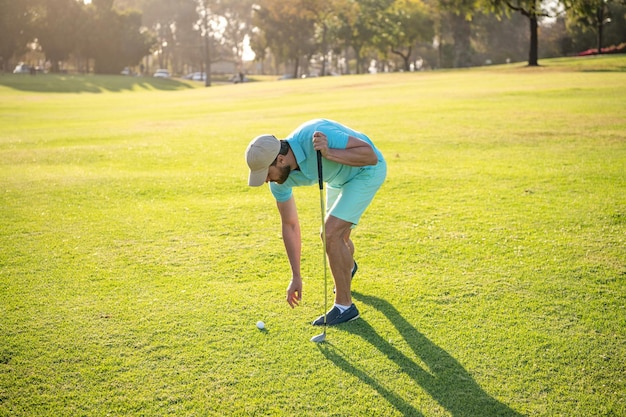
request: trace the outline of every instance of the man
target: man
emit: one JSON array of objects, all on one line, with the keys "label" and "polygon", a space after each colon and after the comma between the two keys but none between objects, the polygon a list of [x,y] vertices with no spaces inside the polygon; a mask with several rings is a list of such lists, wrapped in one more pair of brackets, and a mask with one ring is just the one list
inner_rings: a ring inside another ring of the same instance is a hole
[{"label": "man", "polygon": [[[351,298],[351,280],[358,267],[353,258],[354,245],[350,238],[351,230],[356,225],[386,177],[386,164],[382,154],[366,135],[334,121],[323,119],[316,119],[304,123],[293,131],[285,140],[279,140],[271,135],[261,135],[251,141],[245,153],[247,163],[250,169],[248,185],[259,186],[269,182],[270,189],[277,202],[282,225],[282,235],[292,274],[292,278],[287,290],[286,300],[293,309],[302,300],[301,253],[301,237],[296,205],[292,191],[293,187],[318,184],[317,151],[322,153],[323,179],[327,184],[326,202],[327,214],[325,221],[326,245],[325,249],[335,285],[335,302],[333,308],[327,313],[326,324],[331,326],[359,318],[359,313]],[[312,325],[324,325],[323,315],[314,321]]]}]

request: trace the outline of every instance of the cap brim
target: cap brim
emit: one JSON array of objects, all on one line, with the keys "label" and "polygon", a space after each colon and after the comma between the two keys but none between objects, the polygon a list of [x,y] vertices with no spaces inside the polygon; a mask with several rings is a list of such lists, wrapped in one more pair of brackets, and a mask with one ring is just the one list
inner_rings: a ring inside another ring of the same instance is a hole
[{"label": "cap brim", "polygon": [[257,187],[263,185],[265,182],[267,178],[269,167],[258,170],[252,171],[251,171],[249,175],[248,184],[249,186],[253,186]]}]

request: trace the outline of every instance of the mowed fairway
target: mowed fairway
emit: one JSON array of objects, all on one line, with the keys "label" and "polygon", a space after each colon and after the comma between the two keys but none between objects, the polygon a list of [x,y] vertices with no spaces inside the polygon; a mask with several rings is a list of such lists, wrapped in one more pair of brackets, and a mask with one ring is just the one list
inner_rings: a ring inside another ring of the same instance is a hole
[{"label": "mowed fairway", "polygon": [[[0,416],[626,416],[626,56],[616,57],[543,61],[539,69],[518,65],[458,71],[350,76],[218,86],[206,89],[177,82],[118,77],[0,76]],[[359,268],[352,288],[362,319],[328,330],[327,344],[309,342],[320,331],[309,323],[324,311],[324,290],[318,188],[296,190],[303,237],[304,301],[292,311],[284,300],[290,275],[274,201],[266,187],[248,188],[244,149],[253,137],[264,132],[283,137],[301,122],[316,117],[334,118],[368,134],[385,154],[389,165],[388,180],[353,234]],[[258,319],[266,323],[264,332],[255,327]]]}]

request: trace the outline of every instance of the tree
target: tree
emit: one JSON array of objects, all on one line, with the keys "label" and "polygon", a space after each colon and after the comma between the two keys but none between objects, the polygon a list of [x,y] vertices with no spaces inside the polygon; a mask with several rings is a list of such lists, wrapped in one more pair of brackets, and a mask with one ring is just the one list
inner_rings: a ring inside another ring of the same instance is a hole
[{"label": "tree", "polygon": [[235,61],[241,69],[243,58],[243,47],[245,38],[251,31],[252,8],[253,0],[200,0],[197,8],[199,16],[198,25],[203,41],[204,61],[207,74],[205,81],[205,86],[210,86],[211,63],[218,60]]},{"label": "tree", "polygon": [[[526,60],[528,56],[528,37],[526,19],[521,14],[517,13],[507,17],[494,16],[493,14],[475,13],[472,19],[472,65],[478,65],[488,62],[495,64],[503,64],[507,62],[520,62]],[[543,40],[542,45],[545,45],[545,39],[542,35]],[[541,51],[545,50],[544,46]]]},{"label": "tree", "polygon": [[[540,20],[545,17],[554,17],[554,13],[549,10],[540,0],[492,0],[492,5],[499,9],[506,8],[512,11],[519,12],[528,19],[530,32],[530,42],[528,60],[528,66],[538,66],[538,26]],[[555,3],[549,3],[553,5]]]},{"label": "tree", "polygon": [[322,66],[321,71],[322,76],[327,75],[327,59],[331,50],[337,44],[336,39],[337,32],[341,26],[341,22],[338,16],[350,9],[351,0],[330,0],[321,2],[316,0],[302,0],[301,4],[303,8],[308,14],[315,24],[314,40],[315,44],[315,50],[320,53]]},{"label": "tree", "polygon": [[434,37],[433,20],[429,17],[426,5],[420,0],[397,0],[385,12],[385,18],[381,27],[381,45],[383,50],[388,48],[392,53],[401,57],[403,61],[404,71],[410,71],[410,59],[414,48],[418,42],[428,42]]},{"label": "tree", "polygon": [[472,49],[471,45],[472,27],[473,20],[470,20],[469,16],[475,12],[473,11],[467,11],[467,13],[451,12],[447,13],[447,17],[452,34],[453,44],[453,68],[460,68],[472,66]]},{"label": "tree", "polygon": [[41,12],[37,18],[36,27],[36,36],[45,54],[46,58],[50,63],[52,72],[58,72],[60,63],[68,58],[72,52],[76,50],[78,45],[78,38],[76,35],[79,30],[79,23],[86,18],[84,11],[80,3],[75,0],[44,0],[42,4]]},{"label": "tree", "polygon": [[78,22],[76,36],[74,53],[76,54],[77,62],[77,68],[79,72],[87,73],[91,72],[90,64],[94,56],[94,54],[91,45],[93,44],[94,34],[93,30],[96,20],[95,16],[96,12],[94,7],[89,6],[84,8],[83,13],[83,18]]},{"label": "tree", "polygon": [[365,57],[365,52],[368,47],[373,47],[377,41],[380,46],[380,39],[382,32],[382,23],[384,20],[384,13],[392,4],[394,0],[352,0],[339,14],[339,19],[342,23],[340,28],[337,31],[338,40],[346,47],[350,47],[354,50],[356,58],[356,70],[357,74],[361,73],[364,68],[363,61]]},{"label": "tree", "polygon": [[119,57],[125,66],[135,66],[149,53],[156,40],[142,25],[142,14],[137,11],[130,11],[117,14],[120,20],[121,34],[120,32],[121,42],[121,46],[119,50]]},{"label": "tree", "polygon": [[[571,21],[584,32],[590,31],[595,33],[596,37],[596,49],[598,54],[601,54],[605,38],[605,29],[608,24],[614,24],[624,20],[624,10],[623,6],[626,5],[626,1],[598,0],[576,0],[571,3],[567,14],[571,16]],[[626,37],[626,31],[623,36]]]},{"label": "tree", "polygon": [[9,66],[14,56],[22,54],[26,51],[28,42],[32,41],[35,36],[34,31],[35,26],[34,22],[36,14],[35,0],[0,0],[0,71],[5,70],[10,70]]},{"label": "tree", "polygon": [[[257,48],[266,45],[276,58],[284,62],[293,62],[293,76],[298,77],[301,57],[310,55],[314,49],[315,20],[308,11],[303,9],[301,0],[261,0],[255,9],[254,23],[263,33],[264,43],[254,42],[252,48]],[[257,55],[263,55],[264,52],[253,49]]]},{"label": "tree", "polygon": [[141,15],[137,12],[120,13],[112,8],[114,0],[93,0],[91,16],[92,20],[91,35],[89,39],[89,49],[95,61],[94,71],[97,73],[118,74],[125,66],[136,65],[150,50],[152,39],[147,33],[141,31]]},{"label": "tree", "polygon": [[154,51],[157,57],[159,68],[170,68],[177,71],[182,59],[180,50],[182,45],[189,44],[197,51],[203,51],[203,42],[199,34],[198,22],[201,18],[198,10],[199,4],[197,0],[147,0],[142,9],[144,16],[144,25],[150,28],[156,40]]},{"label": "tree", "polygon": [[452,66],[456,68],[470,66],[472,62],[471,40],[473,19],[476,14],[478,14],[481,6],[480,0],[438,0],[437,5],[440,21],[439,31],[440,29],[439,38],[441,47],[443,47],[443,32],[444,28],[450,33],[453,43]]},{"label": "tree", "polygon": [[206,77],[205,78],[205,86],[207,87],[211,86],[211,40],[212,34],[211,18],[212,14],[210,6],[210,0],[200,0],[197,9],[200,16],[198,23],[203,41],[203,53]]},{"label": "tree", "polygon": [[250,37],[252,33],[252,24],[253,6],[256,0],[222,0],[217,12],[225,23],[225,27],[223,31],[223,36],[225,47],[231,50],[241,66],[243,62],[244,44],[246,37]]}]

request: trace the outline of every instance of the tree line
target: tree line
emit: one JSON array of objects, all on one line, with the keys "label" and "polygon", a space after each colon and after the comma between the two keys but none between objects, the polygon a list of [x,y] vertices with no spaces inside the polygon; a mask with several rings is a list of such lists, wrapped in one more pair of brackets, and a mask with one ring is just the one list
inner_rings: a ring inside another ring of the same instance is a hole
[{"label": "tree line", "polygon": [[118,73],[124,68],[151,65],[169,69],[178,74],[200,70],[210,73],[211,65],[219,61],[235,62],[243,70],[244,53],[248,49],[254,50],[257,72],[280,73],[287,71],[294,77],[312,72],[324,75],[334,72],[359,73],[371,70],[411,70],[423,68],[463,67],[512,61],[527,61],[530,66],[538,65],[539,57],[571,55],[589,49],[602,53],[607,46],[623,47],[626,42],[626,0],[257,0],[56,0],[0,0],[0,67],[7,71],[27,54],[37,52],[44,58],[52,72],[61,71],[69,65],[79,71],[101,73]]}]

